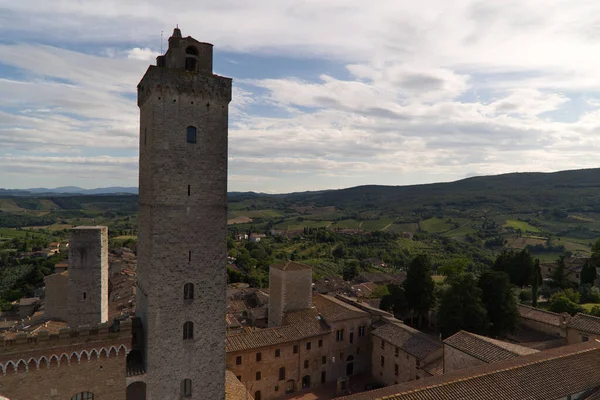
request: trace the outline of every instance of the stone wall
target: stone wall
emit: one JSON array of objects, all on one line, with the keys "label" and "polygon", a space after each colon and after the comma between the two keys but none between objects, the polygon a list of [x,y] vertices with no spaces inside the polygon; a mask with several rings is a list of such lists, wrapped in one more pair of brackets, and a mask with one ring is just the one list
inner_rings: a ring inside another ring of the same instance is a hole
[{"label": "stone wall", "polygon": [[597,335],[586,332],[571,328],[567,328],[567,344],[574,344],[592,340],[600,340],[600,335]]},{"label": "stone wall", "polygon": [[520,324],[525,327],[554,336],[566,337],[567,333],[566,331],[566,327],[560,327],[544,323],[537,321],[524,318],[520,318]]},{"label": "stone wall", "polygon": [[286,312],[306,309],[310,308],[312,304],[312,268],[296,270],[283,270],[276,268],[270,268],[269,273],[269,287],[270,291],[269,302],[269,326],[277,326],[281,325],[283,317]]},{"label": "stone wall", "polygon": [[[225,349],[226,275],[227,195],[228,105],[231,99],[231,79],[208,74],[199,74],[172,67],[172,59],[166,67],[150,66],[138,86],[138,103],[140,111],[139,216],[136,316],[140,317],[144,329],[147,394],[148,400],[178,399],[181,394],[181,385],[184,379],[192,380],[192,399],[225,399]],[[168,42],[180,49],[198,43],[193,38]],[[194,284],[194,299],[184,300],[184,286],[188,283]],[[183,339],[183,326],[187,321],[193,324],[193,338]],[[196,143],[187,143],[187,129],[190,125],[196,128]]]},{"label": "stone wall", "polygon": [[[329,352],[331,357],[335,359],[330,370],[332,380],[346,377],[347,368],[349,363],[352,363],[353,375],[369,371],[371,367],[371,342],[369,333],[369,329],[371,322],[370,316],[366,315],[365,317],[329,323],[332,329]],[[336,331],[344,329],[344,338],[340,341],[337,340]],[[359,326],[365,326],[363,338],[359,336]]]},{"label": "stone wall", "polygon": [[108,318],[108,228],[103,226],[81,226],[71,230],[69,240],[68,306],[68,313],[67,322],[72,326],[89,325],[106,322]]},{"label": "stone wall", "polygon": [[[399,349],[396,352],[396,346],[387,341],[383,341],[384,344],[382,348],[382,339],[372,335],[372,375],[383,384],[388,385],[392,385],[417,379],[417,358]],[[396,375],[396,364],[398,367],[398,372]],[[381,365],[383,356],[383,366]]]},{"label": "stone wall", "polygon": [[68,312],[68,272],[64,272],[50,275],[45,277],[45,288],[44,311],[44,316],[49,319],[53,318],[65,321],[67,320]]},{"label": "stone wall", "polygon": [[457,370],[470,367],[486,364],[485,362],[469,355],[451,346],[444,344],[444,373],[448,373]]}]

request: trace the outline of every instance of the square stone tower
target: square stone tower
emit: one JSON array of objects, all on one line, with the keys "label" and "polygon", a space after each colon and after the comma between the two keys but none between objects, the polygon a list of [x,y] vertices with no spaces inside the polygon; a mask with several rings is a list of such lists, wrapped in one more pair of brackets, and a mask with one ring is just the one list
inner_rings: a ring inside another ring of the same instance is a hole
[{"label": "square stone tower", "polygon": [[281,325],[285,312],[307,309],[312,306],[312,267],[308,265],[303,264],[292,261],[288,261],[280,264],[271,265],[269,269],[269,293],[268,316],[268,323],[269,327]]},{"label": "square stone tower", "polygon": [[157,66],[150,66],[138,86],[138,104],[140,112],[138,267],[137,271],[136,314],[142,321],[145,352],[147,400],[196,399],[225,399],[226,270],[228,131],[228,106],[231,100],[232,79],[215,75],[212,71],[212,45],[187,37],[183,38],[179,29],[175,29],[170,39],[167,54],[157,57]]},{"label": "square stone tower", "polygon": [[70,231],[68,257],[69,262],[68,277],[68,310],[67,321],[71,326],[92,325],[108,321],[108,228],[104,226],[81,226],[74,228]]}]

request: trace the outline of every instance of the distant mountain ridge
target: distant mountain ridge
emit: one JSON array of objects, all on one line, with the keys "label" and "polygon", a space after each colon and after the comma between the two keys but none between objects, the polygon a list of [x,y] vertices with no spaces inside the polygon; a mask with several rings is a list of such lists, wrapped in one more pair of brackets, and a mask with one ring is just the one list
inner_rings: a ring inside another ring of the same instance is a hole
[{"label": "distant mountain ridge", "polygon": [[6,189],[0,188],[0,196],[18,196],[61,195],[67,194],[70,195],[90,195],[113,194],[138,194],[138,187],[110,187],[90,189],[86,189],[74,186],[62,186],[64,187],[50,188],[39,188],[17,189]]}]

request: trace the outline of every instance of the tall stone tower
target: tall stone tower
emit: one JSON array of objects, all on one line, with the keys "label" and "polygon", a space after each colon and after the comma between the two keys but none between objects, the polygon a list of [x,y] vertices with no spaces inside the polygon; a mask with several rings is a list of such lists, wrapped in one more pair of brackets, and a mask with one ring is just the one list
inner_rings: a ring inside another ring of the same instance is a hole
[{"label": "tall stone tower", "polygon": [[147,400],[194,399],[225,399],[225,355],[226,269],[228,129],[228,106],[231,99],[231,79],[214,75],[212,69],[213,46],[188,37],[183,38],[179,29],[174,29],[166,54],[157,57],[157,66],[150,66],[138,86],[138,105],[140,109],[139,218],[136,316],[141,318],[144,334],[147,394]]},{"label": "tall stone tower", "polygon": [[269,287],[268,322],[269,327],[281,325],[285,312],[307,309],[312,306],[312,267],[308,265],[303,264],[292,261],[288,261],[280,264],[271,265],[269,269]]},{"label": "tall stone tower", "polygon": [[67,321],[71,326],[90,325],[106,322],[108,317],[108,228],[104,226],[81,226],[74,228],[70,231],[68,257],[69,261],[68,280],[68,310]]}]

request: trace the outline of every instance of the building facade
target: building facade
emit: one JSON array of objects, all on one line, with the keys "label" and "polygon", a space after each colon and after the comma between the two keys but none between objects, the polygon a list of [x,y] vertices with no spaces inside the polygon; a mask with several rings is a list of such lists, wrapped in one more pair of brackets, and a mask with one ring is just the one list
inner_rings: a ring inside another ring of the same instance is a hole
[{"label": "building facade", "polygon": [[228,106],[231,99],[231,79],[214,75],[212,69],[212,45],[182,36],[179,29],[174,29],[166,54],[158,57],[156,66],[150,66],[138,86],[138,105],[140,109],[139,207],[138,260],[136,304],[136,316],[141,319],[147,400],[178,399],[182,397],[194,399],[225,399],[225,320],[227,205]]}]

